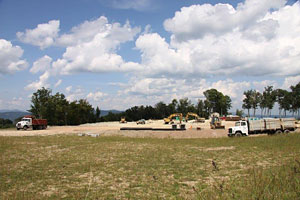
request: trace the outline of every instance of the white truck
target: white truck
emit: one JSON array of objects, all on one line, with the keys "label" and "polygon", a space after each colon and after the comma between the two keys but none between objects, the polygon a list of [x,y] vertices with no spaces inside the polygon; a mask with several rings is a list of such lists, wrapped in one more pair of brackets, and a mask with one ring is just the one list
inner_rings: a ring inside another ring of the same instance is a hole
[{"label": "white truck", "polygon": [[254,134],[263,133],[272,134],[287,133],[296,129],[296,120],[293,118],[265,118],[261,119],[255,118],[249,118],[245,120],[241,120],[235,123],[235,126],[228,129],[228,136],[230,137],[235,136],[239,137],[240,136],[247,136],[250,134]]},{"label": "white truck", "polygon": [[47,127],[47,120],[45,119],[36,119],[35,116],[29,115],[27,115],[23,117],[21,121],[19,121],[16,125],[17,130],[23,129],[26,130],[29,128],[32,128],[33,130],[46,129]]}]

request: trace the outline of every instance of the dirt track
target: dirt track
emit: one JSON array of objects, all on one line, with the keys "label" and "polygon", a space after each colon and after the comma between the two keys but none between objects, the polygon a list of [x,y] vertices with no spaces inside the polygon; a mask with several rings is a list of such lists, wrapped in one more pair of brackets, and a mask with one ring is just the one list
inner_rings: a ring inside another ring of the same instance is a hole
[{"label": "dirt track", "polygon": [[[109,136],[112,135],[119,135],[131,137],[143,137],[166,138],[206,138],[227,137],[227,129],[217,130],[211,130],[209,126],[209,122],[207,121],[204,123],[191,123],[193,122],[185,123],[187,131],[120,131],[120,127],[141,127],[164,128],[171,128],[171,125],[164,125],[162,120],[154,120],[152,121],[147,121],[145,125],[138,125],[134,122],[130,122],[125,124],[121,124],[118,122],[108,122],[91,124],[87,124],[76,126],[50,126],[45,130],[33,130],[29,129],[25,131],[21,130],[10,129],[0,130],[0,136],[33,136],[38,135],[42,136],[60,134],[77,134],[81,133],[90,134],[97,134]],[[233,126],[234,122],[225,122],[226,128]],[[201,130],[197,130],[197,126],[201,128]]]},{"label": "dirt track", "polygon": [[[125,124],[121,124],[118,122],[105,122],[101,123],[87,124],[76,126],[50,126],[45,130],[33,130],[29,129],[25,131],[24,130],[8,129],[0,130],[0,136],[41,136],[61,134],[77,134],[81,133],[90,134],[96,134],[108,136],[117,135],[125,136],[130,137],[137,137],[144,138],[142,137],[163,138],[208,138],[227,137],[227,132],[229,127],[234,126],[234,122],[223,122],[223,125],[225,125],[225,129],[214,130],[210,129],[209,122],[207,119],[205,123],[191,123],[193,122],[185,123],[187,131],[121,131],[120,128],[123,127],[141,127],[164,128],[171,128],[171,125],[164,125],[163,120],[155,120],[152,121],[148,120],[145,125],[138,125],[134,122],[130,122]],[[197,126],[201,128],[201,130],[197,130]]]}]

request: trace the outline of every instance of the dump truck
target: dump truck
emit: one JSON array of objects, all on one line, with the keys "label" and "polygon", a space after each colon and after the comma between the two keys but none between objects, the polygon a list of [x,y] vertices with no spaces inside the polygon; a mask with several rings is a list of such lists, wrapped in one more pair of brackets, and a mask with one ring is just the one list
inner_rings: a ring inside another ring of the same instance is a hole
[{"label": "dump truck", "polygon": [[23,117],[22,120],[17,123],[16,124],[17,131],[18,130],[22,129],[27,130],[28,128],[32,128],[34,130],[46,129],[47,127],[47,119],[36,119],[35,116],[31,115],[27,115]]},{"label": "dump truck", "polygon": [[241,120],[235,123],[235,126],[228,129],[228,135],[229,137],[234,136],[247,136],[251,134],[265,133],[270,134],[274,134],[287,133],[296,129],[296,120],[293,118],[265,118],[261,119],[255,118],[248,118],[245,120]]}]

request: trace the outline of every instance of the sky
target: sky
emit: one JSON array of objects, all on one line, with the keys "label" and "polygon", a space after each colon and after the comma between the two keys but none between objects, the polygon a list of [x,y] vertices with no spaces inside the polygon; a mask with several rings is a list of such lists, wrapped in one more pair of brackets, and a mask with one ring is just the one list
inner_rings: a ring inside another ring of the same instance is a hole
[{"label": "sky", "polygon": [[294,0],[152,0],[27,0],[0,0],[0,109],[10,109],[29,110],[32,94],[42,87],[51,89],[53,95],[57,92],[64,94],[69,101],[87,99],[94,107],[98,106],[103,110],[112,109],[123,110],[138,105],[154,105],[160,101],[168,104],[174,99],[189,98],[194,104],[200,99],[204,99],[203,92],[211,88],[215,88],[232,99],[232,110],[241,109],[244,91],[254,89],[262,92],[266,86],[285,89],[300,82],[300,2]]}]

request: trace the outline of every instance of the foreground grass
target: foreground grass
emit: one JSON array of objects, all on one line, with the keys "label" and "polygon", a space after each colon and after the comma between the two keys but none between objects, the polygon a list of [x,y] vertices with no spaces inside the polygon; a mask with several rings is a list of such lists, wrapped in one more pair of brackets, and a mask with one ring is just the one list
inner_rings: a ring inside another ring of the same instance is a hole
[{"label": "foreground grass", "polygon": [[[145,139],[118,137],[101,137],[97,138],[61,135],[42,137],[0,137],[0,199],[56,199],[60,198],[73,199],[300,199],[300,134],[291,134],[281,136],[261,137],[205,139]],[[216,164],[214,167],[212,161]]]}]

